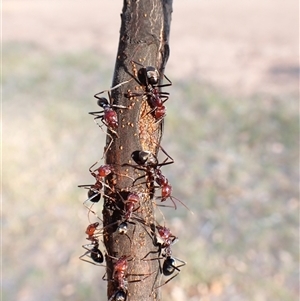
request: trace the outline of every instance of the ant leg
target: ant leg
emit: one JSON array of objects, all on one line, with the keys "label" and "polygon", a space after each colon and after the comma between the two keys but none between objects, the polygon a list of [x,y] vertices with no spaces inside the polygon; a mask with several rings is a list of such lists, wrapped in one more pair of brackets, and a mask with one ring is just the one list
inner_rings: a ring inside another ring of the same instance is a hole
[{"label": "ant leg", "polygon": [[[159,264],[159,268],[156,274],[153,284],[151,288],[151,292],[149,296],[150,298],[156,288],[154,286],[157,281],[158,277],[161,276],[162,278],[162,273],[163,273],[160,260],[158,260]],[[155,259],[157,259],[156,257]]]},{"label": "ant leg", "polygon": [[173,199],[174,199],[181,203],[187,210],[191,212],[191,215],[192,213],[194,215],[193,211],[190,210],[183,202],[176,198],[172,196],[170,196],[170,198],[172,201],[174,205],[174,207],[175,205],[176,207],[175,202]]},{"label": "ant leg", "polygon": [[169,98],[170,93],[166,92],[160,92],[160,98],[164,101],[161,103],[165,103]]},{"label": "ant leg", "polygon": [[[174,206],[167,205],[159,203],[158,205],[157,203],[153,201],[153,204],[157,206],[158,207],[173,208],[176,210],[177,208],[176,204],[173,202],[173,204]],[[162,197],[156,197],[157,199]],[[162,200],[161,202],[163,202]]]},{"label": "ant leg", "polygon": [[182,263],[181,264],[176,266],[177,267],[173,267],[179,271],[181,270],[178,268],[185,266],[187,263],[184,261],[178,258],[174,258],[178,261]]},{"label": "ant leg", "polygon": [[93,173],[96,171],[98,170],[96,168],[93,172],[92,169],[95,165],[98,165],[96,164],[100,161],[96,161],[93,165],[90,166],[89,171],[93,176]]},{"label": "ant leg", "polygon": [[147,257],[151,254],[155,254],[160,253],[160,249],[159,247],[158,251],[150,251],[142,258],[140,259],[146,261],[151,261],[156,260],[163,259],[163,257],[159,257],[147,259],[144,259]]},{"label": "ant leg", "polygon": [[[136,169],[142,171],[147,172],[147,169],[146,171],[145,167],[137,165],[129,164],[130,163],[125,163],[121,165],[123,167],[128,166]],[[134,178],[127,176],[133,180],[132,187],[136,185],[134,184],[139,180],[146,177],[148,175],[144,174],[146,175],[142,175],[135,179],[132,179]],[[146,182],[148,181],[137,184],[138,185],[144,184],[149,182]]]},{"label": "ant leg", "polygon": [[[118,290],[114,293],[113,294],[109,299],[108,301],[112,301],[115,297],[119,291]],[[103,280],[105,280],[104,278]],[[125,298],[125,300],[126,300],[126,299]]]},{"label": "ant leg", "polygon": [[[155,166],[158,167],[167,165],[172,164],[174,163],[174,159],[168,154],[160,144],[153,142],[153,143],[157,145],[167,157],[162,163],[159,163]],[[168,158],[171,161],[167,162]]]},{"label": "ant leg", "polygon": [[[159,207],[158,210],[162,216],[163,220],[163,224],[166,224],[166,220],[164,215],[160,209]],[[153,202],[156,206],[161,207],[158,205],[154,202]]]},{"label": "ant leg", "polygon": [[[174,159],[165,151],[161,145],[159,145],[159,147],[162,151],[167,157],[162,163],[157,166],[162,166],[172,164],[174,163]],[[167,161],[168,159],[172,160],[168,162]]]},{"label": "ant leg", "polygon": [[110,107],[118,108],[123,109],[129,109],[125,106],[121,105],[113,104],[113,98],[112,98],[110,93],[108,91],[108,94],[110,102]]},{"label": "ant leg", "polygon": [[131,92],[129,91],[123,95],[127,98],[142,96],[146,95],[146,93],[144,92]]},{"label": "ant leg", "polygon": [[155,289],[157,289],[165,285],[177,276],[178,276],[179,273],[176,274],[170,278],[162,284],[154,288]]},{"label": "ant leg", "polygon": [[[94,117],[94,122],[96,119],[103,118],[104,118],[104,110],[100,111],[96,111],[87,113],[91,115],[96,117]],[[100,125],[99,126],[100,128]]]},{"label": "ant leg", "polygon": [[143,281],[150,277],[154,272],[146,274],[129,274],[126,276],[145,276],[145,275],[147,276],[142,279],[139,279],[129,280],[128,283],[142,282]]},{"label": "ant leg", "polygon": [[172,86],[172,83],[170,79],[164,74],[164,77],[169,83],[156,86],[160,88],[165,87]]},{"label": "ant leg", "polygon": [[108,92],[120,87],[121,86],[124,84],[125,84],[131,81],[132,79],[132,78],[128,80],[118,84],[115,86],[107,90],[104,90],[100,92],[95,94],[94,97],[98,99],[101,99],[97,96],[105,92]]},{"label": "ant leg", "polygon": [[[110,140],[108,146],[105,146],[103,154],[102,159],[105,157],[107,152],[111,146],[114,140],[112,136],[112,135],[107,132],[106,135],[110,137]],[[115,131],[115,133],[117,136],[118,137],[117,133]]]},{"label": "ant leg", "polygon": [[[101,128],[102,132],[103,130],[102,126],[105,125],[107,128],[119,138],[119,137],[116,131],[115,131],[105,122],[104,118],[104,114],[101,114],[105,111],[99,111],[97,112],[89,112],[89,114],[95,116],[94,118],[94,122]],[[101,125],[95,120],[100,119],[103,124],[103,125]],[[102,115],[99,115],[100,114]]]},{"label": "ant leg", "polygon": [[126,177],[132,180],[133,182],[134,178],[126,174],[119,173],[115,172],[114,174],[121,176]]}]

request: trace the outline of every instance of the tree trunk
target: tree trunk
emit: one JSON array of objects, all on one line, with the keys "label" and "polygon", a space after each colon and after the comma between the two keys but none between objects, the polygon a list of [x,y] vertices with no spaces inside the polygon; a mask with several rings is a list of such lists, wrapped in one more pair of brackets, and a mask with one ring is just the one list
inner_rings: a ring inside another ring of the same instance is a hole
[{"label": "tree trunk", "polygon": [[[130,81],[111,91],[114,105],[127,107],[126,108],[114,107],[118,115],[118,126],[115,133],[108,129],[106,156],[106,164],[113,164],[114,172],[112,176],[106,178],[110,188],[106,189],[106,197],[103,210],[104,242],[107,250],[106,263],[107,261],[108,300],[118,291],[118,283],[113,280],[114,265],[118,258],[125,255],[129,266],[125,276],[128,282],[128,288],[127,301],[160,300],[157,287],[160,279],[159,267],[157,248],[154,244],[155,218],[155,212],[153,202],[154,188],[145,184],[145,177],[140,179],[133,185],[133,180],[142,176],[145,172],[126,164],[136,165],[130,155],[135,151],[140,150],[149,151],[157,156],[162,134],[163,120],[158,122],[151,113],[151,109],[143,94],[145,89],[138,80],[137,71],[144,66],[152,66],[158,69],[161,81],[163,78],[164,68],[169,55],[169,47],[168,42],[172,8],[172,0],[124,0],[124,5],[121,17],[122,22],[121,27],[119,45],[115,68],[114,77],[112,87],[126,81]],[[128,224],[128,231],[126,235],[117,232],[118,225],[124,220],[124,204],[129,192],[137,192],[140,197],[140,204],[135,207],[133,217]],[[141,94],[129,98],[129,91]]]}]

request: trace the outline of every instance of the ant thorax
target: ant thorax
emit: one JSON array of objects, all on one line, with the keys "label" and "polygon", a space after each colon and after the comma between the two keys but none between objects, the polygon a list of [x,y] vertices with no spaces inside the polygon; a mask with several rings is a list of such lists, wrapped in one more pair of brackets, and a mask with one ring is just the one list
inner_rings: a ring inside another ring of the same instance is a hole
[{"label": "ant thorax", "polygon": [[156,242],[155,240],[156,245],[163,246],[165,242],[165,241],[161,236],[157,235],[155,237]]}]

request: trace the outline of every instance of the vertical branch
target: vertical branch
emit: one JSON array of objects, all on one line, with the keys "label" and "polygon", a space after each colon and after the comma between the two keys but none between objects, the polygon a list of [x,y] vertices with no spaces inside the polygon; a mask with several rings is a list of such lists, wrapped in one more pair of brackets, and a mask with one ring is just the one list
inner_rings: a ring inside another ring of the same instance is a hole
[{"label": "vertical branch", "polygon": [[[135,164],[131,157],[132,152],[139,150],[149,151],[157,156],[162,134],[163,120],[158,122],[149,112],[152,110],[143,96],[145,89],[137,79],[138,71],[142,66],[152,66],[158,69],[162,81],[164,68],[169,55],[169,48],[168,41],[172,8],[172,0],[124,0],[124,5],[121,17],[121,25],[119,45],[113,81],[113,87],[125,81],[131,81],[111,91],[113,104],[126,107],[117,109],[119,123],[115,134],[108,129],[106,156],[106,163],[114,165],[114,174],[107,179],[110,189],[106,189],[106,198],[103,210],[104,242],[108,253],[106,257],[107,265],[107,278],[113,280],[113,263],[121,256],[126,255],[128,259],[128,297],[129,301],[140,300],[160,300],[156,288],[159,284],[159,265],[158,260],[148,260],[157,257],[157,249],[153,242],[153,231],[155,231],[155,215],[153,203],[154,187],[145,184],[145,178],[141,178],[138,182],[133,185],[133,179],[137,179],[144,175],[144,171],[123,164]],[[129,192],[137,192],[140,196],[140,203],[134,213],[135,217],[128,225],[127,235],[121,234],[116,229],[122,221],[124,209],[124,204]],[[118,288],[115,281],[108,281],[108,297],[112,297]],[[130,91],[138,96],[128,97]],[[143,260],[146,255],[147,260]]]}]

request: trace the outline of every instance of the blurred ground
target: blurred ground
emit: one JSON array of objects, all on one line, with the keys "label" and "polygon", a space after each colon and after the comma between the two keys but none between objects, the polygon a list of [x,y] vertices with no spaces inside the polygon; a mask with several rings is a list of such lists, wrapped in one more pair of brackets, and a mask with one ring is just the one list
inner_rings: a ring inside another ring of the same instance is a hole
[{"label": "blurred ground", "polygon": [[[231,0],[215,1],[193,1],[189,0],[184,2],[174,1],[170,43],[171,49],[171,55],[168,65],[168,70],[175,79],[183,80],[188,77],[199,79],[238,95],[247,95],[262,92],[273,93],[292,92],[297,93],[298,89],[297,77],[299,72],[298,65],[298,12],[297,1],[293,0],[284,1],[276,0],[253,1],[249,2],[244,1],[235,3]],[[110,60],[113,66],[115,57],[120,25],[121,1],[114,1],[99,4],[99,1],[89,1],[84,5],[79,1],[33,1],[11,1],[3,4],[3,42],[12,41],[31,42],[50,51],[60,52],[65,51],[76,52],[85,49],[101,51]]]},{"label": "blurred ground", "polygon": [[[299,244],[298,142],[299,133],[298,124],[299,61],[298,50],[298,4],[295,0],[281,1],[194,1],[174,1],[170,43],[171,53],[166,72],[173,82],[168,108],[163,145],[176,161],[166,172],[175,189],[174,195],[184,201],[196,214],[192,218],[182,207],[175,213],[166,212],[170,227],[181,239],[174,247],[177,256],[189,262],[178,277],[162,288],[164,300],[241,301],[299,300],[298,270]],[[85,192],[77,189],[77,185],[91,182],[87,168],[98,159],[103,150],[104,135],[85,112],[96,109],[92,94],[110,86],[119,36],[121,1],[24,1],[3,2],[3,67],[2,76],[3,98],[3,206],[2,215],[3,237],[3,300],[105,300],[105,284],[101,280],[104,270],[82,262],[77,258],[84,252],[80,245],[85,244],[86,213],[81,204],[85,197]]]}]

